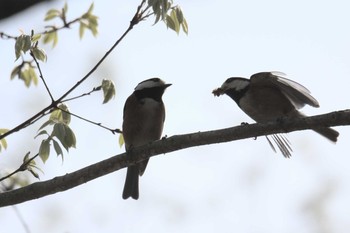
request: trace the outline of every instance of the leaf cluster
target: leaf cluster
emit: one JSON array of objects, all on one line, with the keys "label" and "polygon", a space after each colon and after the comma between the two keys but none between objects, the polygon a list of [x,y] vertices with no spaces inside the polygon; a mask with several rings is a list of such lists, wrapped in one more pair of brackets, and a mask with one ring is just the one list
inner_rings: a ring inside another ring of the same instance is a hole
[{"label": "leaf cluster", "polygon": [[164,21],[167,27],[173,30],[174,30],[178,35],[181,29],[187,34],[188,34],[188,25],[186,20],[180,7],[181,6],[173,6],[173,1],[171,0],[148,0],[148,4],[152,9],[155,16],[155,22],[154,24],[158,23],[160,19],[161,20]]},{"label": "leaf cluster", "polygon": [[[48,159],[50,154],[51,142],[53,143],[53,147],[57,155],[57,156],[61,155],[63,161],[63,152],[61,146],[62,145],[68,153],[70,148],[75,148],[76,144],[76,139],[75,135],[73,131],[69,126],[71,120],[71,116],[68,108],[66,104],[60,104],[55,110],[51,112],[49,119],[39,128],[39,131],[36,137],[40,135],[47,135],[47,138],[42,140],[39,150],[39,156],[44,163]],[[50,134],[45,128],[48,126],[53,126]]]}]

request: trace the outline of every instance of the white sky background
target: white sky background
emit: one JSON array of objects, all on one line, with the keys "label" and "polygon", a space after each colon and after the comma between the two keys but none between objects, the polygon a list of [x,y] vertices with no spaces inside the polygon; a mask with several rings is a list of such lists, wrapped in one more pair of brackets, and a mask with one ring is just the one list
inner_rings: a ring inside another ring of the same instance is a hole
[{"label": "white sky background", "polygon": [[[294,150],[292,159],[286,159],[272,151],[263,137],[183,150],[152,158],[144,175],[140,180],[140,199],[123,201],[121,197],[125,176],[125,170],[113,173],[68,191],[21,204],[17,206],[32,232],[72,233],[77,232],[216,232],[278,233],[348,232],[350,227],[349,127],[337,127],[340,133],[339,142],[334,145],[315,133],[307,131],[288,134]],[[138,24],[97,71],[73,95],[78,95],[89,91],[104,78],[113,79],[117,88],[116,99],[103,106],[101,93],[69,103],[70,111],[113,128],[121,127],[123,106],[126,99],[141,80],[157,76],[172,84],[163,97],[168,112],[163,135],[173,135],[228,127],[251,121],[229,97],[214,98],[211,91],[231,76],[248,77],[255,72],[276,70],[287,73],[288,77],[307,86],[321,105],[320,109],[305,108],[302,112],[311,115],[349,108],[350,44],[348,1],[343,1],[216,1],[176,1],[181,5],[189,25],[189,35],[177,35],[162,23],[152,26],[153,18]],[[127,28],[139,1],[112,1],[100,0],[95,2],[95,14],[99,16],[99,35],[94,39],[88,31],[81,42],[78,37],[78,26],[59,32],[59,43],[54,50],[47,46],[48,62],[40,66],[54,96],[58,97],[85,75]],[[67,173],[123,152],[125,148],[119,148],[116,136],[100,128],[73,118],[72,125],[77,137],[77,148],[65,154],[64,164],[53,153],[45,165],[38,161],[39,166],[46,172],[40,177],[43,181]],[[9,81],[9,76],[14,64],[13,41],[0,40],[0,93],[2,101],[1,127],[12,128],[50,103],[42,83],[28,90],[20,80]],[[25,153],[30,150],[35,154],[42,140],[33,138],[43,121],[8,137],[9,148],[0,154],[0,169],[18,167]],[[48,9],[63,7],[63,0],[58,2],[33,8],[0,24],[0,30],[16,36],[21,29],[28,33],[33,28],[40,32],[44,25],[42,19]],[[0,232],[25,232],[12,207],[0,208]],[[74,18],[87,10],[91,1],[69,1],[68,19]]]}]

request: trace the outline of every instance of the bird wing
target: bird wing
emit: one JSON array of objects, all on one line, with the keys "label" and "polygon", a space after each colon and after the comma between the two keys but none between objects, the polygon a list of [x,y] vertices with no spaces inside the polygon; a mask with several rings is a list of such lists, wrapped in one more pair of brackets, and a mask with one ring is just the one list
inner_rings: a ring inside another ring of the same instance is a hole
[{"label": "bird wing", "polygon": [[285,78],[285,74],[281,72],[261,72],[251,76],[250,80],[252,85],[270,86],[274,86],[278,88],[291,102],[298,110],[307,104],[314,107],[319,107],[319,103],[315,98],[310,95],[310,91],[305,87],[298,83],[289,79]]}]

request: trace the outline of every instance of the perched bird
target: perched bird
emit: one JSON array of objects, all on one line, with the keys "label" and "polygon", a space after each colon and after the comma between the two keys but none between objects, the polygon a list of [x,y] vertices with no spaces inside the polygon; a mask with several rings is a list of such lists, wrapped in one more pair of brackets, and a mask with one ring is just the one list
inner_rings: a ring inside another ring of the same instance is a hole
[{"label": "perched bird", "polygon": [[[232,77],[228,79],[218,88],[213,91],[214,96],[218,96],[225,94],[232,98],[243,111],[254,120],[259,123],[264,123],[278,120],[284,117],[294,117],[299,118],[305,116],[300,112],[298,110],[307,104],[314,107],[319,107],[319,104],[315,98],[310,95],[310,91],[300,84],[284,77],[285,74],[278,72],[260,72],[251,76],[250,80],[245,78],[237,77]],[[282,153],[286,157],[290,157],[292,149],[288,140],[281,134],[272,135],[272,138]],[[327,127],[318,127],[312,129],[333,142],[336,142],[339,134],[337,131]],[[276,151],[273,145],[266,135],[267,140],[274,151]]]},{"label": "perched bird", "polygon": [[[123,134],[126,152],[132,148],[143,145],[153,141],[159,140],[162,134],[165,117],[165,108],[162,99],[165,89],[171,85],[158,78],[152,78],[139,83],[136,87],[133,92],[128,98],[124,106],[123,125]],[[148,161],[148,159],[127,168],[127,173],[123,193],[123,199],[126,199],[130,197],[137,200],[139,196],[139,176],[142,176],[146,168]]]}]

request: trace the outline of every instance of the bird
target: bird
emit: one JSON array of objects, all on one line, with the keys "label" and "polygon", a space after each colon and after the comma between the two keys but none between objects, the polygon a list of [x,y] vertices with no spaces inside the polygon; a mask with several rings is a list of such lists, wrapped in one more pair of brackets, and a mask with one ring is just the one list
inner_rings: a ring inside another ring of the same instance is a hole
[{"label": "bird", "polygon": [[[298,110],[306,105],[309,105],[313,107],[319,107],[319,103],[315,98],[311,96],[310,91],[305,87],[298,83],[287,78],[285,74],[281,72],[260,72],[255,74],[254,74],[248,79],[240,77],[230,77],[220,87],[213,90],[214,96],[219,96],[225,94],[234,100],[241,109],[244,112],[251,118],[258,123],[265,123],[280,120],[284,118],[301,118],[306,116]],[[290,158],[292,149],[290,143],[286,137],[282,134],[270,135],[285,158]],[[311,129],[335,143],[337,140],[339,134],[336,130],[326,127],[319,126]],[[274,151],[276,151],[268,136],[266,136],[267,140]]]},{"label": "bird", "polygon": [[[124,139],[126,152],[132,150],[132,148],[146,144],[160,139],[162,134],[165,117],[165,107],[162,99],[165,89],[166,89],[173,84],[167,84],[159,78],[150,78],[139,83],[135,88],[133,93],[126,100],[123,111],[123,118],[122,131]],[[127,200],[130,197],[136,200],[139,198],[139,176],[142,176],[145,171],[149,158],[134,165],[128,167],[122,197]]]}]

